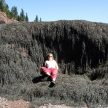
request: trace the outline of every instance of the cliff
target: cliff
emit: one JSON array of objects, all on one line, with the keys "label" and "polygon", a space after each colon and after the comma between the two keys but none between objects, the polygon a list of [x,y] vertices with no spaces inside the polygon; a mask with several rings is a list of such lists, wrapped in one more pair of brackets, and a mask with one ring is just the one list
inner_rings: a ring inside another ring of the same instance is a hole
[{"label": "cliff", "polygon": [[6,23],[7,24],[14,23],[19,22],[13,19],[9,19],[6,14],[6,13],[0,11],[0,24]]},{"label": "cliff", "polygon": [[[9,25],[3,24],[0,25],[0,96],[7,97],[11,99],[17,99],[19,98],[24,99],[33,103],[38,104],[53,102],[57,104],[58,103],[63,103],[75,105],[77,104],[89,106],[95,104],[95,105],[100,104],[107,104],[108,96],[108,82],[107,78],[108,74],[108,24],[99,23],[84,21],[80,21],[62,21],[52,22],[30,23],[25,23],[7,24]],[[52,52],[59,65],[59,74],[56,87],[52,88],[48,88],[49,82],[47,81],[36,83],[33,80],[40,75],[39,69],[43,64],[45,59],[48,52]]]}]

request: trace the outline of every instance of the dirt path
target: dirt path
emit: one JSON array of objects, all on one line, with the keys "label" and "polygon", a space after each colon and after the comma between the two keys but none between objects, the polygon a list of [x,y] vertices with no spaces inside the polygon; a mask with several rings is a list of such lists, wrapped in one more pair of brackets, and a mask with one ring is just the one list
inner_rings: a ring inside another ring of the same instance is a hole
[{"label": "dirt path", "polygon": [[23,100],[10,101],[4,98],[0,97],[0,108],[30,108],[30,103]]},{"label": "dirt path", "polygon": [[[30,102],[25,101],[21,99],[19,100],[11,101],[6,99],[2,97],[0,97],[0,108],[75,108],[75,107],[66,106],[65,104],[61,105],[53,105],[49,103],[50,104],[46,104],[39,107],[34,106],[34,107],[30,104]],[[86,106],[82,108],[88,108]]]}]

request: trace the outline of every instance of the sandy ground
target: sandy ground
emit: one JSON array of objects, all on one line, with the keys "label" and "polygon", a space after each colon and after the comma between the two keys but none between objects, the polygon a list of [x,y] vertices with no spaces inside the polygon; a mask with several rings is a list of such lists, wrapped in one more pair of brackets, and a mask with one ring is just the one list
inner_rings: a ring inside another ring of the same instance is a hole
[{"label": "sandy ground", "polygon": [[4,98],[0,97],[0,108],[30,108],[31,103],[30,105],[30,103],[23,100],[10,101]]},{"label": "sandy ground", "polygon": [[[25,101],[21,99],[22,100],[19,100],[11,101],[4,98],[0,97],[0,108],[74,108],[76,107],[73,107],[67,106],[63,104],[64,105],[55,105],[49,104],[51,103],[38,107],[34,106],[34,107],[30,104],[30,102]],[[88,108],[86,106],[82,108]]]}]

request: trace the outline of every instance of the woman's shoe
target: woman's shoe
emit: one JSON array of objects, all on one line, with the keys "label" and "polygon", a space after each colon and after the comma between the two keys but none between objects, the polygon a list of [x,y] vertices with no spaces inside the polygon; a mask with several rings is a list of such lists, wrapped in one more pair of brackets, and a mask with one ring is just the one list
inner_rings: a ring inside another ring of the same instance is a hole
[{"label": "woman's shoe", "polygon": [[54,87],[55,85],[55,81],[51,81],[50,85],[48,86],[50,87]]}]

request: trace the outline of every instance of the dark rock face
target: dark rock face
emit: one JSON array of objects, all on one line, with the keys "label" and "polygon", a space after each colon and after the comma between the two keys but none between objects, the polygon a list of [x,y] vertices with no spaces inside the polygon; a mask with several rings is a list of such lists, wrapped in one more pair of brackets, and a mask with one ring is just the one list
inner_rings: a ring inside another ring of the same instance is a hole
[{"label": "dark rock face", "polygon": [[[54,22],[32,23],[25,23],[19,24],[21,23],[6,25],[0,25],[0,86],[2,87],[0,90],[2,95],[3,94],[8,94],[8,92],[7,88],[9,88],[11,93],[15,94],[17,90],[18,92],[19,91],[18,95],[23,95],[25,89],[27,84],[27,83],[31,84],[30,88],[32,89],[32,80],[34,76],[39,75],[39,68],[43,65],[45,58],[46,60],[46,54],[51,51],[54,55],[56,60],[58,61],[60,69],[60,73],[63,73],[67,75],[80,74],[84,74],[92,80],[96,80],[97,78],[104,79],[102,78],[107,78],[108,68],[108,25],[106,24],[89,22],[85,21],[59,21],[58,22]],[[12,89],[10,85],[14,85]],[[17,88],[20,84],[20,87],[17,89]],[[24,85],[21,85],[23,83]],[[21,96],[24,97],[26,96]]]}]

